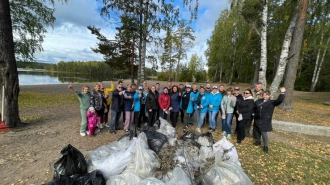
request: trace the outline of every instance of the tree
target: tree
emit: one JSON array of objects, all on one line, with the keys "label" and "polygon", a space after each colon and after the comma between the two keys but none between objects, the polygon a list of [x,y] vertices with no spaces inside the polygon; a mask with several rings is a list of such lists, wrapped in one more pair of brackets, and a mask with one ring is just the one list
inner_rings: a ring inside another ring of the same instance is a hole
[{"label": "tree", "polygon": [[280,108],[286,110],[292,110],[292,101],[294,86],[296,78],[297,70],[300,57],[300,53],[303,40],[304,31],[307,18],[307,12],[309,1],[310,0],[300,0],[299,3],[299,10],[297,18],[297,21],[293,36],[292,41],[290,48],[289,56],[293,56],[288,60],[288,65],[285,78],[284,85],[287,89],[286,97],[285,98],[283,102],[279,107]]},{"label": "tree", "polygon": [[13,34],[10,9],[9,0],[0,0],[0,59],[1,69],[2,83],[5,87],[4,98],[4,105],[5,111],[4,115],[6,125],[10,127],[14,127],[18,125],[21,125],[21,121],[19,117],[18,99],[19,89],[18,75],[15,56],[14,47]]}]

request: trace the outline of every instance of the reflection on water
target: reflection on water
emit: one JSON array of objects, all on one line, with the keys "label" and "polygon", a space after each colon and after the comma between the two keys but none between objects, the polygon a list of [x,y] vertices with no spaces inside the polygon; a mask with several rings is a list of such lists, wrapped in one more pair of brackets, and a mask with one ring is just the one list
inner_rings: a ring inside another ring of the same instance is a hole
[{"label": "reflection on water", "polygon": [[108,74],[94,74],[94,76],[90,75],[74,73],[66,73],[47,71],[37,70],[28,70],[18,69],[19,77],[19,81],[20,85],[33,85],[52,84],[56,84],[77,83],[95,82],[100,81],[107,81],[111,80]]}]

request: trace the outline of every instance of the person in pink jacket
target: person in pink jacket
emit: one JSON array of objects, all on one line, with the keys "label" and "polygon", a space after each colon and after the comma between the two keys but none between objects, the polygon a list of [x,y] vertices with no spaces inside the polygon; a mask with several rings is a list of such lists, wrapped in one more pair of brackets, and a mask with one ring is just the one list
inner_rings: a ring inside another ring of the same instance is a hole
[{"label": "person in pink jacket", "polygon": [[94,136],[94,134],[99,118],[96,112],[95,113],[95,108],[93,107],[89,107],[88,112],[87,110],[88,126],[88,130],[87,134],[91,136]]},{"label": "person in pink jacket", "polygon": [[170,104],[170,97],[168,93],[168,89],[169,88],[165,87],[164,86],[163,93],[161,93],[158,99],[159,107],[159,116],[166,120],[167,120],[168,108],[169,110]]}]

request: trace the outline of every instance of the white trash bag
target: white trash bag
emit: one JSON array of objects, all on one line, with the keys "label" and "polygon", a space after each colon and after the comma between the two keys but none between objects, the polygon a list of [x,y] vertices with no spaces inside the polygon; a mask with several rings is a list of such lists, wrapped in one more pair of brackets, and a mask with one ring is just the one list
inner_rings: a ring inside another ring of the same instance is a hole
[{"label": "white trash bag", "polygon": [[160,128],[156,131],[161,133],[163,134],[168,138],[166,139],[174,138],[176,135],[176,129],[164,119],[160,117],[159,116],[160,124]]},{"label": "white trash bag", "polygon": [[173,174],[171,178],[166,184],[167,185],[191,185],[192,183],[191,179],[192,181],[194,177],[192,174],[190,178],[188,175],[190,173],[186,173],[181,167],[175,167],[173,171]]},{"label": "white trash bag", "polygon": [[238,154],[236,149],[234,145],[225,138],[227,137],[223,137],[220,141],[216,142],[213,146],[213,150],[215,154],[219,153],[223,156],[223,160],[227,160],[235,162],[239,165],[241,165],[238,159]]}]

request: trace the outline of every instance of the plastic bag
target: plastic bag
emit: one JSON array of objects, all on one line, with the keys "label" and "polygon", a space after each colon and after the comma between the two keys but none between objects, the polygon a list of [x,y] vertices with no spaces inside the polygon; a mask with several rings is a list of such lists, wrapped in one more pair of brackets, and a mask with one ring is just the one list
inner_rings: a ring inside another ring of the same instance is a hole
[{"label": "plastic bag", "polygon": [[142,179],[141,177],[140,177],[136,174],[130,171],[126,171],[126,169],[123,173],[115,176],[110,176],[108,182],[107,180],[106,185],[131,185],[139,183]]},{"label": "plastic bag", "polygon": [[150,127],[146,130],[147,129],[143,130],[147,138],[149,147],[155,152],[158,153],[164,144],[167,140],[166,136],[164,134],[157,132],[153,129],[150,129]]},{"label": "plastic bag", "polygon": [[218,153],[221,154],[222,158],[222,160],[229,160],[235,162],[239,165],[241,165],[239,161],[238,160],[238,154],[236,149],[233,144],[226,139],[226,137],[223,137],[222,139],[213,145],[213,149],[214,153]]},{"label": "plastic bag", "polygon": [[[173,171],[173,174],[171,178],[166,184],[167,185],[191,185],[192,183],[192,179],[193,181],[194,176],[189,173],[187,173],[180,167],[175,167]],[[190,174],[190,177],[187,175]]]},{"label": "plastic bag", "polygon": [[176,129],[164,119],[160,117],[159,119],[160,121],[160,128],[156,131],[161,133],[163,134],[168,138],[166,139],[174,138],[176,134]]},{"label": "plastic bag", "polygon": [[110,156],[102,160],[94,161],[93,163],[94,167],[102,172],[103,176],[107,181],[111,175],[112,176],[120,174],[126,167],[128,165],[132,162],[132,151],[134,150],[135,146],[136,139],[133,139],[129,147],[126,149],[121,150],[113,152]]},{"label": "plastic bag", "polygon": [[194,138],[194,140],[200,144],[202,146],[206,146],[211,147],[214,143],[214,141],[212,133],[208,132],[204,133],[203,133],[199,135],[195,135]]},{"label": "plastic bag", "polygon": [[145,179],[138,183],[138,185],[165,185],[165,183],[158,179],[153,177],[149,177]]},{"label": "plastic bag", "polygon": [[239,114],[238,121],[244,120],[243,119],[242,114]]},{"label": "plastic bag", "polygon": [[201,146],[199,150],[199,159],[202,161],[206,162],[206,159],[211,158],[215,157],[214,156],[213,149],[211,147]]},{"label": "plastic bag", "polygon": [[177,139],[175,138],[171,138],[169,139],[168,140],[168,141],[170,145],[171,146],[175,146],[177,142]]},{"label": "plastic bag", "polygon": [[159,168],[160,164],[157,157],[156,156],[155,152],[152,150],[148,149],[148,146],[146,142],[147,140],[145,133],[140,133],[136,142],[136,145],[134,150],[133,165],[135,165],[135,168],[134,172],[141,177],[145,178],[150,177],[154,175],[154,168]]},{"label": "plastic bag", "polygon": [[77,149],[70,144],[69,144],[61,150],[62,157],[55,162],[54,167],[54,178],[59,178],[65,176],[69,176],[77,174],[86,174],[87,172],[87,164],[85,159],[82,153]]}]

